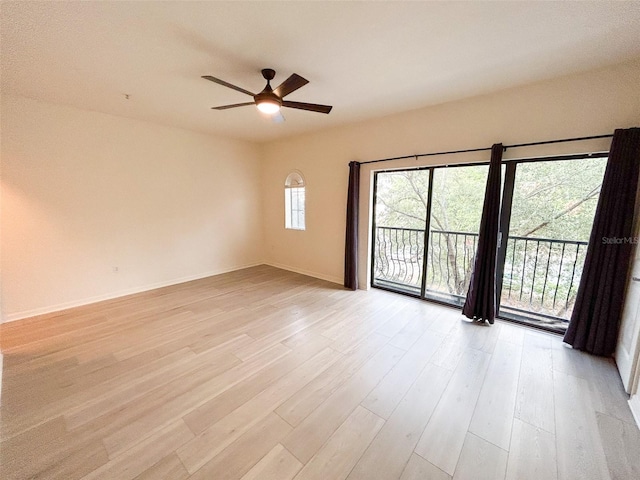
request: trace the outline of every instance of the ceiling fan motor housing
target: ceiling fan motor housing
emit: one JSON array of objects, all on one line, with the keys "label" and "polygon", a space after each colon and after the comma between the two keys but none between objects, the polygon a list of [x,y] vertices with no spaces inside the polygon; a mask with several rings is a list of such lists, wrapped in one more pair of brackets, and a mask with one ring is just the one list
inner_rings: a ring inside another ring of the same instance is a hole
[{"label": "ceiling fan motor housing", "polygon": [[268,82],[274,78],[276,73],[275,70],[267,68],[261,70],[263,76]]},{"label": "ceiling fan motor housing", "polygon": [[250,91],[209,75],[203,76],[202,78],[245,94],[251,96],[255,101],[215,107],[211,109],[220,110],[224,110],[251,105],[256,105],[260,111],[266,114],[274,114],[282,107],[286,107],[296,109],[327,114],[331,111],[332,107],[329,105],[324,105],[284,100],[282,99],[310,82],[306,79],[295,73],[290,76],[280,85],[274,89],[271,87],[270,82],[275,77],[276,71],[270,68],[266,68],[261,71],[262,75],[267,82],[266,86],[260,93],[256,94]]},{"label": "ceiling fan motor housing", "polygon": [[270,80],[272,80],[275,76],[275,71],[272,69],[263,69],[262,72],[263,77],[267,80],[267,84],[263,90],[259,93],[254,96],[254,100],[257,105],[264,102],[275,103],[282,107],[282,100],[277,94],[273,93],[273,90],[270,84]]},{"label": "ceiling fan motor housing", "polygon": [[254,100],[256,104],[267,102],[271,103],[275,103],[282,107],[282,99],[272,92],[271,87],[266,87],[263,91],[254,96]]}]

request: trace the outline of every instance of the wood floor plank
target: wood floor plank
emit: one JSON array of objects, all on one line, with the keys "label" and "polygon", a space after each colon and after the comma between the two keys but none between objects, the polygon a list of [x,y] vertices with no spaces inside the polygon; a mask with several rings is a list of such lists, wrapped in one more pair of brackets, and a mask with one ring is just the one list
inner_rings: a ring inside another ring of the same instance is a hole
[{"label": "wood floor plank", "polygon": [[293,479],[303,466],[293,455],[280,444],[278,444],[265,456],[248,472],[240,480],[289,480]]},{"label": "wood floor plank", "polygon": [[323,346],[331,346],[331,340],[318,334],[312,328],[308,328],[301,331],[297,332],[281,342],[285,346],[293,350],[303,348],[307,345],[310,344],[314,345],[323,342]]},{"label": "wood floor plank", "polygon": [[451,480],[452,477],[418,455],[413,454],[410,459],[400,479],[401,480]]},{"label": "wood floor plank", "polygon": [[378,480],[396,480],[400,477],[416,446],[451,377],[453,372],[429,363],[400,403],[354,468],[347,480],[368,480],[374,478]]},{"label": "wood floor plank", "polygon": [[454,473],[474,411],[490,359],[490,355],[475,349],[471,349],[465,353],[452,377],[415,450],[418,454],[450,475]]},{"label": "wood floor plank", "polygon": [[[420,338],[403,357],[362,402],[362,406],[375,413],[381,417],[387,419],[419,375],[443,340],[443,335],[423,330],[417,330],[423,333]],[[394,346],[399,348],[397,342]]]},{"label": "wood floor plank", "polygon": [[48,466],[40,470],[33,476],[29,478],[32,480],[39,480],[43,479],[52,480],[74,480],[82,478],[89,473],[106,464],[109,460],[108,455],[101,441],[95,440],[85,444],[77,449],[73,449],[70,454],[57,461],[50,461]]},{"label": "wood floor plank", "polygon": [[477,349],[492,354],[498,342],[499,335],[503,325],[503,322],[499,321],[491,325],[487,323],[483,324],[478,324],[477,326],[482,328],[476,328],[473,336],[468,345],[471,348]]},{"label": "wood floor plank", "polygon": [[165,427],[108,462],[84,477],[83,480],[106,479],[131,480],[152,466],[188,441],[193,438],[193,434],[182,420],[180,420]]},{"label": "wood floor plank", "polygon": [[515,410],[515,417],[525,422],[543,429],[551,433],[555,433],[555,409],[553,391],[553,372],[551,338],[526,334],[523,338],[523,348],[517,398]]},{"label": "wood floor plank", "polygon": [[109,458],[102,442],[97,440],[86,442],[79,450],[74,449],[70,441],[70,435],[66,432],[62,416],[50,421],[20,435],[4,441],[0,444],[0,477],[8,479],[33,478],[44,478],[69,480],[79,478],[108,462]]},{"label": "wood floor plank", "polygon": [[291,427],[275,414],[271,413],[263,419],[212,458],[205,463],[191,475],[190,480],[232,480],[239,479],[247,473],[291,431]]},{"label": "wood floor plank", "polygon": [[[80,363],[89,362],[100,356],[103,350],[102,345],[109,343],[109,349],[116,358],[121,361],[141,352],[150,350],[159,344],[162,339],[182,330],[185,323],[191,323],[194,314],[184,309],[176,309],[172,312],[167,311],[160,315],[156,315],[150,310],[144,312],[128,325],[122,325],[120,330],[112,330],[99,338],[92,345],[88,345],[74,353]],[[133,353],[130,347],[140,344],[140,349]],[[139,332],[147,330],[147,335],[141,337]],[[120,352],[126,350],[129,354],[120,356]],[[99,327],[94,327],[89,331],[99,330]],[[82,340],[84,334],[77,339]]]},{"label": "wood floor plank", "polygon": [[[166,329],[154,329],[154,333],[147,336],[144,340],[135,342],[129,342],[122,348],[115,350],[113,353],[116,358],[121,361],[136,355],[143,351],[161,348],[173,343],[179,338],[186,336],[194,330],[194,326],[198,324],[198,319],[192,312],[181,312],[176,314],[176,319],[172,319]],[[208,315],[199,319],[200,323],[208,323],[212,317]],[[91,359],[91,353],[86,357]],[[221,315],[217,311],[215,315]]]},{"label": "wood floor plank", "polygon": [[279,379],[301,365],[327,347],[323,337],[316,336],[313,343],[309,343],[280,358],[273,363],[224,392],[201,405],[183,417],[186,423],[195,434],[199,434],[268,388]]},{"label": "wood floor plank", "polygon": [[[362,302],[354,302],[333,316],[333,321],[325,325],[320,331],[322,335],[337,342],[347,342],[359,338],[363,335],[367,334],[372,330],[366,326],[374,326],[374,330],[385,324],[388,317],[393,311],[393,305],[398,303],[397,299],[391,298],[388,303],[380,301],[370,303]],[[371,321],[377,318],[377,322]]]},{"label": "wood floor plank", "polygon": [[429,329],[437,333],[448,335],[453,329],[458,327],[461,317],[460,313],[458,309],[454,311],[445,307],[438,305],[434,310],[438,321],[433,321],[430,326]]},{"label": "wood floor plank", "polygon": [[184,375],[174,378],[169,382],[121,404],[107,413],[96,418],[70,431],[72,443],[91,441],[95,439],[103,439],[116,433],[152,413],[161,410],[164,405],[169,403],[184,394],[198,388],[220,373],[220,368],[225,365],[212,366],[204,365]]},{"label": "wood floor plank", "polygon": [[454,480],[504,480],[506,471],[507,464],[508,452],[471,433],[468,433],[453,477]]},{"label": "wood floor plank", "polygon": [[125,427],[104,438],[104,442],[110,457],[114,457],[130,448],[147,436],[158,430],[232,387],[244,379],[254,374],[291,351],[278,343],[277,345],[257,356],[232,368],[191,390],[166,402],[158,409],[151,411]]},{"label": "wood floor plank", "polygon": [[590,356],[589,361],[591,365],[591,373],[588,378],[588,383],[592,393],[593,405],[596,411],[615,417],[627,423],[634,424],[635,420],[628,403],[629,396],[625,391],[614,361],[610,358]]},{"label": "wood floor plank", "polygon": [[410,320],[410,315],[404,313],[406,306],[400,308],[395,312],[390,315],[386,322],[385,322],[375,330],[375,332],[385,336],[390,339],[400,332]]},{"label": "wood floor plank", "polygon": [[371,330],[373,330],[382,323],[382,320],[374,318],[368,323],[350,332],[345,332],[332,342],[332,348],[342,353],[348,353],[359,347],[364,341],[371,336]]},{"label": "wood floor plank", "polygon": [[[216,332],[215,323],[212,319],[207,319],[185,329],[182,335],[176,337],[161,345],[156,346],[154,350],[164,354],[177,350],[181,348],[188,347],[195,353],[201,353],[211,348],[215,348],[221,351],[225,348],[225,344],[233,342],[231,345],[227,345],[227,350],[232,352],[244,345],[248,345],[256,340],[247,335],[233,330],[222,333]],[[214,337],[216,341],[210,341],[209,344],[197,351],[197,346],[206,339],[212,340]],[[216,318],[224,318],[221,314]]]},{"label": "wood floor plank", "polygon": [[394,347],[387,345],[381,349],[379,353],[373,357],[352,377],[343,384],[301,423],[291,433],[282,443],[291,452],[303,463],[308,462],[324,443],[387,373],[398,362],[405,352]]},{"label": "wood floor plank", "polygon": [[460,319],[460,315],[449,313],[448,315],[444,315],[440,318],[445,318],[449,317],[449,321],[453,321],[453,326],[446,335],[443,341],[431,360],[435,364],[444,368],[455,370],[462,357],[468,349],[468,346],[473,339],[477,330],[487,328]]},{"label": "wood floor plank", "polygon": [[531,425],[516,418],[514,420],[512,436],[509,453],[506,480],[557,480],[556,453],[555,436],[542,428]]},{"label": "wood floor plank", "polygon": [[499,340],[517,344],[518,345],[523,345],[524,340],[524,336],[527,331],[524,327],[519,326],[511,324],[506,323],[502,323],[501,329],[499,335]]},{"label": "wood floor plank", "polygon": [[237,357],[244,361],[261,352],[269,348],[275,344],[283,341],[295,334],[321,321],[332,313],[325,312],[315,312],[296,321],[286,325],[259,339],[250,344],[237,349],[234,353]]},{"label": "wood floor plank", "polygon": [[[15,390],[7,395],[3,395],[3,438],[8,438],[49,420],[59,415],[61,411],[67,411],[92,400],[110,389],[116,389],[133,382],[144,380],[150,376],[158,376],[158,370],[164,368],[171,368],[174,362],[189,353],[185,350],[184,352],[178,352],[152,361],[138,368],[87,389],[82,390],[76,394],[62,398],[58,401],[54,401],[45,406],[33,406],[27,409],[28,403],[20,400],[29,397],[29,390]],[[11,407],[16,404],[21,404],[16,411]],[[15,403],[11,400],[15,398]]]},{"label": "wood floor plank", "polygon": [[408,322],[398,333],[391,338],[389,344],[404,350],[409,350],[418,340],[428,328],[428,322],[421,318],[417,317]]},{"label": "wood floor plank", "polygon": [[[262,315],[258,312],[253,312],[245,308],[240,308],[229,314],[216,317],[218,321],[210,322],[205,330],[197,332],[200,335],[187,337],[185,341],[192,351],[199,354],[213,348],[217,348],[223,343],[238,336],[244,336],[248,337],[247,345],[256,341],[244,332],[246,329],[245,322],[250,321],[255,318],[261,318]],[[232,325],[228,330],[225,325]]]},{"label": "wood floor plank", "polygon": [[240,363],[240,361],[231,354],[224,352],[219,353],[211,350],[204,354],[200,355],[196,358],[188,357],[176,361],[165,369],[158,370],[156,375],[150,375],[138,381],[128,383],[118,387],[107,389],[101,394],[94,394],[93,398],[67,411],[65,415],[66,424],[69,429],[73,429],[85,424],[92,420],[113,410],[121,407],[121,405],[130,401],[170,382],[177,377],[189,375],[202,368],[207,368],[212,376],[221,374]]},{"label": "wood floor plank", "polygon": [[[53,440],[45,434],[36,441],[29,442],[23,449],[19,458],[27,461],[27,470],[15,477],[18,478],[46,478],[50,476],[55,479],[57,475],[67,476],[64,472],[68,473],[69,478],[73,478],[81,471],[89,472],[109,461],[108,455],[101,440],[101,432],[92,432],[88,435],[79,435],[75,432],[61,431]],[[0,447],[0,451],[7,450],[3,447],[8,443],[10,444],[17,438],[21,438],[25,435],[30,436],[34,434],[38,435],[43,424],[3,443]],[[11,467],[0,462],[0,473],[4,474]],[[59,416],[60,421],[64,426],[64,420]]]},{"label": "wood floor plank", "polygon": [[[640,430],[634,424],[614,361],[587,355],[563,346],[562,338],[500,321],[490,327],[464,321],[459,310],[375,289],[348,291],[335,284],[267,266],[260,266],[0,325],[3,388],[0,409],[0,478],[12,479],[197,479],[290,480],[303,473],[314,478],[365,480],[480,478],[505,457],[499,447],[509,448],[506,476],[509,480],[626,479],[639,477]],[[376,421],[355,422],[360,415]],[[512,408],[515,375],[519,378]],[[501,468],[490,475],[502,479]],[[177,453],[183,453],[191,474]]]},{"label": "wood floor plank", "polygon": [[[121,386],[124,383],[129,383],[129,378],[134,378],[134,376],[128,377],[133,372],[137,372],[135,379],[140,381],[140,377],[144,376],[144,366],[152,365],[151,369],[154,370],[157,361],[164,358],[162,363],[168,365],[174,363],[169,359],[176,358],[169,356],[181,350],[180,349],[169,353],[162,353],[154,349],[142,352],[134,356],[97,370],[88,375],[79,377],[75,376],[69,371],[65,372],[69,379],[79,391],[85,391],[92,388],[98,389],[104,387],[107,382],[115,382],[111,385]],[[87,397],[91,398],[94,393],[90,393]]]},{"label": "wood floor plank", "polygon": [[552,342],[553,366],[554,371],[558,371],[567,374],[586,379],[590,377],[592,369],[590,359],[588,354],[579,350],[576,350],[563,343]]},{"label": "wood floor plank", "polygon": [[285,376],[279,379],[268,388],[212,426],[203,431],[191,441],[179,449],[177,453],[190,474],[194,472],[261,420],[302,387],[340,358],[341,354],[327,348]]},{"label": "wood floor plank", "polygon": [[597,412],[597,419],[600,436],[606,456],[607,464],[612,480],[631,479],[636,479],[640,478],[640,433],[634,424],[628,423],[614,417]]},{"label": "wood floor plank", "polygon": [[556,408],[556,436],[558,475],[559,480],[611,480],[598,428],[596,413],[591,404],[590,391],[585,379],[566,374],[559,371],[554,371],[554,396]]},{"label": "wood floor plank", "polygon": [[514,412],[516,400],[522,353],[522,346],[507,342],[502,342],[494,350],[472,419],[469,431],[504,450],[509,450]]},{"label": "wood floor plank", "polygon": [[371,335],[361,344],[357,350],[346,355],[280,406],[276,411],[280,416],[293,426],[297,426],[344,383],[356,373],[362,366],[367,361],[375,354],[388,342],[388,338],[376,333]]},{"label": "wood floor plank", "polygon": [[323,480],[327,479],[340,480],[345,479],[355,464],[373,439],[384,423],[383,419],[362,407],[357,407],[353,412],[305,466],[295,480]]},{"label": "wood floor plank", "polygon": [[136,477],[135,480],[184,480],[188,478],[189,474],[175,453],[171,453],[171,454],[162,459]]},{"label": "wood floor plank", "polygon": [[[64,445],[65,434],[64,419],[60,416],[56,418],[37,426],[11,438],[6,438],[3,430],[2,435],[2,442],[0,446],[0,465],[3,475],[9,478],[24,478],[35,474],[40,470],[43,457],[48,456],[50,451],[59,449]],[[1,419],[5,421],[5,414],[3,410]]]}]

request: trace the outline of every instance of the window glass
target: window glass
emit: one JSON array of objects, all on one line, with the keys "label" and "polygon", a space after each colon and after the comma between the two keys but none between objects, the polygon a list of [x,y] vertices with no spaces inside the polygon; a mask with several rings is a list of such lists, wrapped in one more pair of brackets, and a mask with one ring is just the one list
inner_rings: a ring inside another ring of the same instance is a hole
[{"label": "window glass", "polygon": [[298,172],[291,172],[288,176],[285,182],[285,229],[305,230],[305,183],[302,175]]}]

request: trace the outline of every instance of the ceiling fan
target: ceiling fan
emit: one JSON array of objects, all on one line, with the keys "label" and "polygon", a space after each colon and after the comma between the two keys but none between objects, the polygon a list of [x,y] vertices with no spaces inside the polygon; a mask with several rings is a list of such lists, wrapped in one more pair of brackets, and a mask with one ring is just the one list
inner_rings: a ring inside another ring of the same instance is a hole
[{"label": "ceiling fan", "polygon": [[218,110],[222,110],[251,105],[255,105],[261,112],[275,117],[279,112],[281,107],[291,108],[327,114],[331,111],[332,106],[307,103],[283,100],[284,97],[297,90],[308,83],[308,80],[294,73],[286,80],[273,90],[269,82],[275,77],[275,70],[271,69],[262,69],[262,75],[267,82],[267,84],[263,90],[257,94],[212,76],[201,76],[205,79],[243,93],[253,97],[254,102],[249,102],[212,107],[212,109]]}]

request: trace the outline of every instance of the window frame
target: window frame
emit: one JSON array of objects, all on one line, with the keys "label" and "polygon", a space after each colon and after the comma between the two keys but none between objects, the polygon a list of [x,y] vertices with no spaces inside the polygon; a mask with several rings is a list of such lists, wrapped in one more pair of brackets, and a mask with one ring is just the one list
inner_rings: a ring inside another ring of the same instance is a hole
[{"label": "window frame", "polygon": [[[436,298],[426,294],[425,287],[427,260],[423,264],[422,283],[419,294],[405,289],[390,288],[375,282],[374,273],[374,259],[376,244],[376,214],[378,173],[420,170],[430,170],[429,194],[425,230],[425,244],[424,259],[428,257],[428,234],[429,228],[432,182],[434,170],[441,168],[454,167],[463,167],[477,165],[490,165],[486,161],[449,164],[439,164],[426,166],[383,169],[373,171],[373,191],[371,209],[372,215],[369,234],[371,241],[371,250],[369,251],[370,287],[418,298],[425,301],[461,308],[459,304],[449,301]],[[602,158],[607,158],[610,152],[596,151],[577,154],[542,156],[523,158],[503,159],[503,183],[501,193],[501,205],[499,225],[499,235],[509,234],[512,200],[516,169],[518,165],[526,163]],[[499,236],[496,271],[497,283],[496,287],[497,295],[496,304],[497,318],[526,325],[549,332],[559,334],[564,334],[564,332],[541,324],[533,320],[531,316],[518,315],[502,310],[501,299],[507,242],[502,242]]]},{"label": "window frame", "polygon": [[285,180],[285,186],[284,190],[285,198],[285,202],[284,206],[285,212],[285,229],[288,230],[306,231],[306,182],[301,172],[297,170],[293,170],[287,176]]}]

